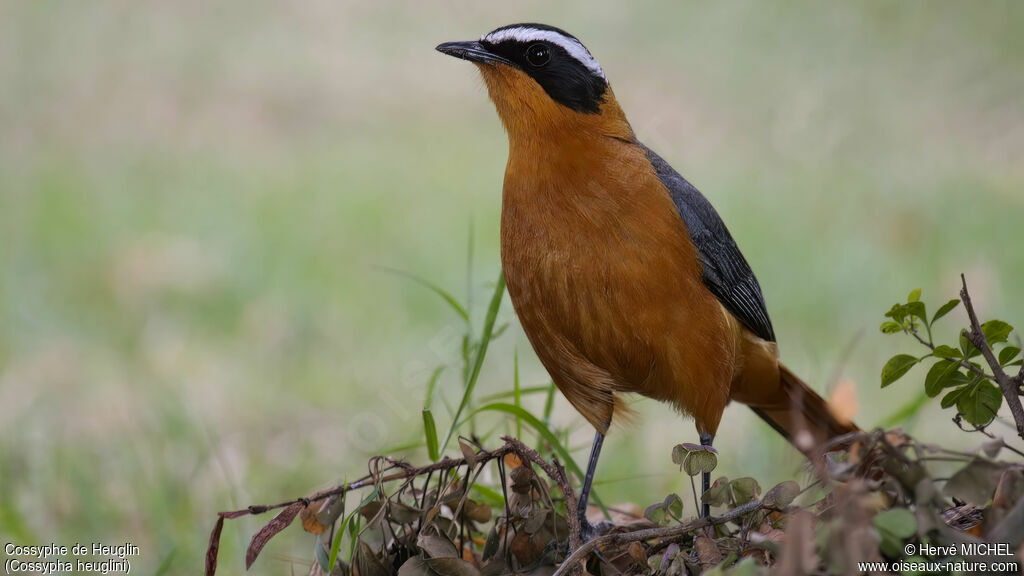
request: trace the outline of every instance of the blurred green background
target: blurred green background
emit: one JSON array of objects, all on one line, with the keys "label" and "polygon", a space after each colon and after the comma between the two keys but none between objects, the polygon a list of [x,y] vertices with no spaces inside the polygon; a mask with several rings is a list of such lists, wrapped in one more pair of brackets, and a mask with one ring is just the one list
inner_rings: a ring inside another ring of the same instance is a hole
[{"label": "blurred green background", "polygon": [[[459,320],[432,293],[376,267],[395,267],[430,279],[463,298],[471,287],[477,324],[498,270],[497,228],[507,141],[473,67],[433,52],[440,41],[474,38],[498,25],[527,20],[558,25],[581,37],[602,64],[637,133],[712,199],[761,279],[786,362],[822,390],[845,378],[857,384],[862,426],[877,425],[920,392],[921,373],[880,392],[877,377],[886,358],[911,344],[877,332],[883,312],[917,286],[933,306],[957,295],[959,272],[967,272],[980,312],[1024,324],[1024,161],[1024,5],[1017,2],[514,2],[82,2],[67,0],[0,4],[0,540],[23,544],[131,541],[143,550],[133,569],[150,574],[170,555],[170,573],[197,573],[216,511],[291,498],[364,472],[367,455],[422,439],[419,410],[432,368],[448,363],[441,390],[451,404],[458,398]],[[668,456],[673,443],[694,440],[693,427],[662,406],[643,400],[641,424],[612,431],[597,486],[606,501],[649,504],[670,491],[690,491]],[[756,475],[764,484],[799,473],[800,458],[742,407],[732,407],[717,442],[726,476]],[[514,326],[493,345],[480,382],[481,394],[510,388],[514,349],[520,352],[524,386],[547,381],[506,301],[498,319]],[[269,545],[253,574],[306,573],[312,538],[294,528]],[[982,438],[954,432],[947,413],[930,404],[907,428],[943,444],[973,446]],[[244,545],[263,517],[228,523],[223,541],[222,573],[241,573]],[[560,397],[554,424],[575,429],[573,444],[585,458],[590,431]],[[467,242],[475,245],[467,277]],[[400,453],[423,461],[423,449]]]}]

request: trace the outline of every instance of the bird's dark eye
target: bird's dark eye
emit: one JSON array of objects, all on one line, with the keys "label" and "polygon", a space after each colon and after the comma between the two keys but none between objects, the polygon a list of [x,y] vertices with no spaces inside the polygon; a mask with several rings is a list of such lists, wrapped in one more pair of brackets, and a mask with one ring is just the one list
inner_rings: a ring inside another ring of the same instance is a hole
[{"label": "bird's dark eye", "polygon": [[550,59],[550,55],[548,47],[542,43],[537,43],[530,46],[527,50],[525,56],[527,61],[531,66],[540,67],[548,63]]}]

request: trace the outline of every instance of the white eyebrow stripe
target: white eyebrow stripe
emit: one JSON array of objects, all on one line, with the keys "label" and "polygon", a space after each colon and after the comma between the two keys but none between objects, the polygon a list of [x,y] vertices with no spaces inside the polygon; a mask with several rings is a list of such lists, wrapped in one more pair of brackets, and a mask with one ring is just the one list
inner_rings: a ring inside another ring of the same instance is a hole
[{"label": "white eyebrow stripe", "polygon": [[527,42],[546,41],[561,47],[572,57],[603,79],[607,80],[601,67],[585,47],[579,41],[553,31],[524,27],[515,27],[501,30],[487,34],[481,37],[481,41],[485,41],[495,44],[508,40],[513,40],[521,42]]}]

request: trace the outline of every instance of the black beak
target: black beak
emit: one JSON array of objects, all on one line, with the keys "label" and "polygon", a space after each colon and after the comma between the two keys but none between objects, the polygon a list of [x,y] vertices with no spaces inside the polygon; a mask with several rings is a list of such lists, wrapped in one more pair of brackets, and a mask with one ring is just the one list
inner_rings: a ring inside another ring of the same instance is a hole
[{"label": "black beak", "polygon": [[505,64],[510,66],[514,66],[513,62],[488,50],[478,41],[463,41],[459,42],[448,42],[437,45],[436,50],[444,54],[468,61],[489,64]]}]

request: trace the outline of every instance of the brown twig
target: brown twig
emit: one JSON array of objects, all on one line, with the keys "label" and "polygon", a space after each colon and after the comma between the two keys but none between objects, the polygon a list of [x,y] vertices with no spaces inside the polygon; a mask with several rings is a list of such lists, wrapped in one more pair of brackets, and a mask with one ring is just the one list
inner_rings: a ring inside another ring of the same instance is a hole
[{"label": "brown twig", "polygon": [[[465,458],[446,458],[440,461],[421,467],[401,466],[393,464],[387,469],[401,468],[400,471],[384,476],[377,474],[370,474],[352,482],[336,486],[316,493],[310,496],[270,505],[254,505],[239,510],[217,513],[222,517],[231,519],[246,515],[252,515],[261,514],[275,509],[284,508],[298,502],[309,503],[315,502],[356,489],[363,488],[380,483],[385,483],[401,480],[405,480],[438,471],[454,469],[463,466],[467,463]],[[478,464],[486,462],[513,452],[513,445],[507,444],[494,450],[478,452],[475,457]]]},{"label": "brown twig", "polygon": [[[984,378],[993,379],[993,377],[987,373],[980,367],[964,359],[959,361],[960,366]],[[928,348],[933,352],[937,349],[933,343],[923,339],[917,331],[916,329],[912,329],[908,332],[915,337],[921,344]]]},{"label": "brown twig", "polygon": [[555,459],[553,464],[548,462],[536,451],[515,438],[506,436],[501,437],[516,454],[540,467],[558,486],[564,497],[568,511],[567,520],[569,527],[569,550],[576,550],[581,548],[581,528],[578,517],[574,512],[577,507],[577,501],[575,493],[567,478],[564,468]]},{"label": "brown twig", "polygon": [[1016,377],[1010,377],[1002,368],[984,334],[968,292],[965,276],[961,274],[962,283],[961,298],[967,311],[970,321],[970,328],[964,331],[964,335],[982,354],[992,371],[993,378],[999,386],[1013,416],[1019,436],[1024,440],[1024,407],[1021,402],[1020,395],[1020,389],[1024,379],[1024,364]]},{"label": "brown twig", "polygon": [[720,516],[702,518],[683,524],[639,530],[631,532],[609,534],[595,538],[575,549],[573,553],[567,558],[555,572],[552,576],[563,576],[568,570],[579,565],[591,553],[601,546],[625,544],[656,539],[677,537],[685,534],[694,532],[708,526],[720,525],[765,508],[761,500],[755,500],[731,510]]}]

